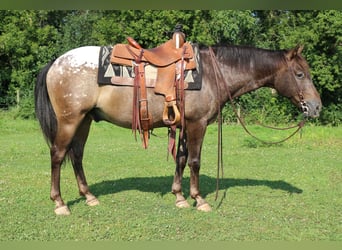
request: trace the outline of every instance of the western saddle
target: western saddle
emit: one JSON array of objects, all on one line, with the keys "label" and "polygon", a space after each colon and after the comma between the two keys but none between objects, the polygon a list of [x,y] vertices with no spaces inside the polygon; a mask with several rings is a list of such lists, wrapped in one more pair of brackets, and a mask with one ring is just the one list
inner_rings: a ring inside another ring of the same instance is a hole
[{"label": "western saddle", "polygon": [[[153,121],[151,115],[148,110],[148,104],[146,87],[145,66],[150,65],[157,69],[156,75],[154,92],[165,96],[163,116],[163,122],[175,130],[176,126],[184,127],[184,70],[196,69],[196,63],[193,50],[191,44],[185,41],[185,34],[177,27],[171,39],[157,47],[150,49],[144,49],[131,37],[127,38],[129,44],[116,44],[113,48],[111,56],[111,63],[121,65],[132,66],[134,70],[133,107],[133,111],[132,128],[134,131],[139,130],[143,143],[143,147],[147,148],[148,144],[149,132],[152,128]],[[113,76],[112,82],[115,80]]]}]

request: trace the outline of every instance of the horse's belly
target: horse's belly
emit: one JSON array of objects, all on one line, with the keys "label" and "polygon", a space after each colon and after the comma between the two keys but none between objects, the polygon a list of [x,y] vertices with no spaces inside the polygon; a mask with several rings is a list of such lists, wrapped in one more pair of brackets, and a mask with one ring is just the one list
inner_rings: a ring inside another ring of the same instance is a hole
[{"label": "horse's belly", "polygon": [[[128,128],[132,126],[133,104],[133,88],[131,87],[119,86],[121,87],[113,86],[103,86],[99,88],[99,95],[97,101],[96,107],[104,120],[107,120],[117,125]],[[154,127],[159,127],[162,122],[162,116],[164,104],[164,97],[155,94],[152,90],[148,90],[147,94],[148,104],[148,111],[152,116]]]}]

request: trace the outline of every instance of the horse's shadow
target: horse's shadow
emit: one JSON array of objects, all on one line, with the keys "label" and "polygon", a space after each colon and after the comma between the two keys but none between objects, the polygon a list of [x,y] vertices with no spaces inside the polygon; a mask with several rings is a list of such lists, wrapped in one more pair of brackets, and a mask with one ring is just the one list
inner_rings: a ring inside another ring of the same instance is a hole
[{"label": "horse's shadow", "polygon": [[[133,177],[114,180],[107,180],[90,185],[90,189],[95,196],[99,197],[105,195],[117,193],[130,190],[137,190],[143,192],[147,192],[158,193],[162,196],[171,192],[171,187],[173,179],[173,176],[161,176],[157,177]],[[250,187],[265,186],[275,190],[279,190],[293,194],[298,194],[303,192],[303,190],[284,181],[280,180],[270,181],[272,180],[243,179],[227,178],[219,179],[219,190],[225,190],[223,199],[225,198],[226,192],[229,189],[235,187]],[[201,193],[204,198],[211,193],[216,192],[216,185],[218,179],[204,175],[200,175],[200,183]],[[185,196],[189,196],[189,178],[183,178],[183,192]],[[81,201],[83,199],[81,198],[68,202],[68,205],[71,206]]]}]

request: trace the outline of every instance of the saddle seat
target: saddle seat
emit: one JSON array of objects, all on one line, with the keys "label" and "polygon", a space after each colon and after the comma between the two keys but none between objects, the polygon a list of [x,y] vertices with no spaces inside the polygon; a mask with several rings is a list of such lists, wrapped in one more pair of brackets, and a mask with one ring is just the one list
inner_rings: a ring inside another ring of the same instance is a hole
[{"label": "saddle seat", "polygon": [[[175,43],[172,39],[157,47],[149,49],[143,49],[143,53],[140,60],[151,64],[157,67],[165,67],[171,64],[181,60],[182,55],[184,59],[189,61],[186,66],[186,69],[191,69],[196,68],[195,61],[189,59],[193,59],[194,53],[191,44],[187,42],[184,43],[182,47],[178,48],[175,47]],[[111,63],[129,66],[132,66],[132,61],[137,59],[142,50],[128,44],[116,44],[113,48],[111,58]],[[183,56],[183,46],[186,46]]]}]

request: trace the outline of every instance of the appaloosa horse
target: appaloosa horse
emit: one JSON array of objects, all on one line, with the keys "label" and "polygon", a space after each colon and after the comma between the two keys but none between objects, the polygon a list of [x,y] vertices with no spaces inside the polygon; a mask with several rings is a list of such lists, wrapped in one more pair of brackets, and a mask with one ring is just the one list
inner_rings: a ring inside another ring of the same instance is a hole
[{"label": "appaloosa horse", "polygon": [[[283,96],[287,97],[297,106],[303,109],[308,116],[317,117],[321,109],[321,102],[320,97],[312,82],[307,63],[301,54],[302,46],[291,49],[274,51],[251,47],[235,46],[214,46],[213,50],[224,79],[220,78],[216,81],[215,71],[208,47],[200,50],[200,55],[202,63],[202,88],[198,91],[185,91],[185,144],[178,153],[172,191],[176,195],[176,207],[188,207],[189,205],[182,193],[181,185],[183,172],[187,162],[190,168],[190,196],[196,200],[197,209],[203,211],[211,211],[211,206],[200,196],[199,185],[199,176],[202,145],[207,126],[217,118],[218,111],[229,99],[229,91],[233,98],[265,86],[274,88]],[[61,166],[66,156],[70,157],[77,180],[80,195],[85,196],[87,204],[91,206],[99,204],[98,200],[89,190],[83,168],[82,161],[84,148],[93,119],[107,121],[122,127],[131,128],[132,118],[132,88],[121,86],[99,86],[97,82],[98,62],[100,47],[94,46],[87,46],[71,50],[50,63],[40,72],[35,89],[35,105],[37,117],[50,147],[51,161],[51,198],[55,203],[55,214],[67,215],[71,212],[62,199],[60,189],[60,176]],[[153,128],[165,126],[162,120],[164,96],[156,95],[152,89],[148,89],[148,98],[149,110],[153,117]]]}]

